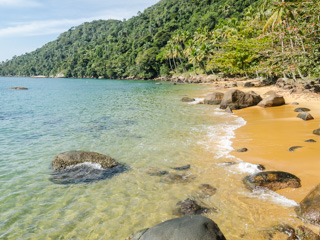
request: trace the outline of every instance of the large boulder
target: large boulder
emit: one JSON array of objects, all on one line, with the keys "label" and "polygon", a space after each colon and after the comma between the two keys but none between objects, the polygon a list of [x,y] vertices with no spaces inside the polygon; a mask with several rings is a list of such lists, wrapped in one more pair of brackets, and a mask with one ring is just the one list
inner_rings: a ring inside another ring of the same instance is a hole
[{"label": "large boulder", "polygon": [[280,106],[285,104],[285,100],[284,100],[283,96],[278,95],[274,94],[273,94],[268,97],[264,99],[260,102],[259,101],[258,106],[263,107],[271,107]]},{"label": "large boulder", "polygon": [[161,223],[151,228],[143,230],[130,236],[127,240],[224,240],[226,239],[223,234],[220,230],[217,224],[210,219],[199,215],[194,216],[187,216],[179,218],[172,219]]},{"label": "large boulder", "polygon": [[216,105],[220,104],[224,96],[224,94],[219,92],[213,92],[215,93],[211,93],[206,96],[204,100],[204,104],[215,105]]},{"label": "large boulder", "polygon": [[225,94],[220,105],[221,110],[222,109],[227,109],[225,108],[230,107],[230,109],[239,109],[257,105],[262,99],[261,96],[252,91],[246,93],[236,89],[229,89]]},{"label": "large boulder", "polygon": [[296,212],[299,218],[300,218],[309,223],[317,225],[320,225],[320,184],[319,184],[301,201],[300,206],[296,208]]},{"label": "large boulder", "polygon": [[301,187],[301,182],[299,178],[291,174],[286,172],[276,171],[267,171],[265,172],[259,172],[259,173],[247,176],[243,179],[243,181],[246,187],[250,190],[254,190],[258,188],[267,188],[273,191],[276,191],[281,189],[290,187],[292,188],[296,188]]},{"label": "large boulder", "polygon": [[53,169],[56,170],[66,169],[67,167],[72,166],[83,163],[95,163],[100,164],[103,169],[109,169],[115,167],[119,164],[112,158],[106,155],[94,152],[78,151],[71,151],[67,152],[61,153],[56,156],[52,162]]}]

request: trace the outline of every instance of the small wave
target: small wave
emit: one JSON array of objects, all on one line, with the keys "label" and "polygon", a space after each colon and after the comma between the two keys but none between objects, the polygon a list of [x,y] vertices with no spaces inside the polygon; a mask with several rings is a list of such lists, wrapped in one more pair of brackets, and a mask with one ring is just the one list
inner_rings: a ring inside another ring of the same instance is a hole
[{"label": "small wave", "polygon": [[235,130],[245,125],[247,123],[244,119],[237,116],[226,113],[219,109],[215,109],[217,110],[213,114],[218,115],[224,116],[228,118],[225,123],[209,126],[207,130],[208,131],[209,143],[211,145],[206,144],[207,149],[209,150],[208,147],[212,146],[212,142],[213,143],[215,144],[214,151],[212,148],[212,150],[215,154],[217,159],[224,157],[225,158],[234,158],[234,157],[230,155],[230,152],[234,150],[232,146],[233,142],[231,141],[235,136]]},{"label": "small wave", "polygon": [[204,98],[195,98],[195,101],[188,103],[191,104],[198,104],[204,101]]},{"label": "small wave", "polygon": [[258,165],[245,162],[244,163],[243,161],[238,164],[234,166],[234,170],[235,168],[237,172],[253,174],[260,172],[262,172],[258,169]]},{"label": "small wave", "polygon": [[299,205],[298,203],[297,203],[293,200],[287,198],[273,191],[266,189],[261,188],[253,191],[249,196],[252,198],[259,198],[265,200],[271,201],[275,203],[275,204],[279,204],[286,207],[295,207]]},{"label": "small wave", "polygon": [[66,167],[66,169],[73,169],[85,166],[86,167],[88,167],[94,169],[103,170],[102,166],[98,163],[85,162],[83,163],[82,163],[71,166]]}]

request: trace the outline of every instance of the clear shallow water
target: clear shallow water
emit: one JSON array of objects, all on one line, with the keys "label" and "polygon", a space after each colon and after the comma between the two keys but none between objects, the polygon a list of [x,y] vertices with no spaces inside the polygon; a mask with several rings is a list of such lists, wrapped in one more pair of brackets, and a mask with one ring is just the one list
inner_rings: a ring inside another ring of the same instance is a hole
[{"label": "clear shallow water", "polygon": [[[300,222],[295,218],[293,208],[296,203],[268,193],[249,193],[242,185],[241,179],[249,172],[257,171],[252,165],[243,163],[230,166],[223,163],[230,161],[240,161],[230,156],[233,131],[245,123],[242,119],[223,113],[211,106],[186,104],[179,101],[184,95],[197,96],[205,93],[207,89],[200,85],[157,85],[153,82],[139,81],[61,79],[0,78],[0,239],[124,239],[131,233],[174,217],[171,212],[176,203],[189,197],[196,199],[205,205],[218,208],[218,212],[206,215],[215,220],[228,239],[261,239],[261,230],[283,221],[295,225]],[[52,171],[50,165],[55,155],[68,150],[80,150],[93,151],[109,155],[130,167],[129,171],[105,180],[89,183],[62,185],[52,183],[49,179]],[[163,177],[147,175],[148,168],[155,168],[176,173],[170,168],[190,164],[192,169],[182,173],[192,177],[189,183],[167,183]],[[210,198],[200,199],[198,187],[203,183],[208,183],[218,188],[217,194]],[[7,89],[14,86],[27,86],[29,91],[16,91]]]}]

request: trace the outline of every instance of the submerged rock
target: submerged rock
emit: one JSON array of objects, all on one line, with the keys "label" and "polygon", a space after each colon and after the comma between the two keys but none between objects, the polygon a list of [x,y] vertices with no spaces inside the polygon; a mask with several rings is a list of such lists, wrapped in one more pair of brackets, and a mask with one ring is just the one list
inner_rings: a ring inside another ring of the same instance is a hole
[{"label": "submerged rock", "polygon": [[82,163],[74,166],[59,170],[53,171],[49,179],[51,182],[58,184],[70,184],[85,183],[97,181],[106,179],[110,178],[125,171],[129,169],[124,165],[118,165],[110,169],[102,169],[99,164]]},{"label": "submerged rock", "polygon": [[147,170],[147,174],[151,176],[163,176],[169,174],[169,172],[164,170],[154,169],[156,168],[151,168]]},{"label": "submerged rock", "polygon": [[206,213],[210,211],[210,209],[200,206],[197,202],[188,198],[182,201],[179,201],[176,205],[175,209],[173,210],[173,214],[177,216],[194,215],[200,215],[204,213]]},{"label": "submerged rock", "polygon": [[229,89],[225,94],[220,105],[220,109],[225,109],[229,106],[231,110],[244,108],[257,105],[262,99],[261,96],[252,91],[245,93],[239,90],[235,89]]},{"label": "submerged rock", "polygon": [[319,184],[301,201],[299,207],[296,208],[296,212],[299,218],[309,223],[317,225],[320,225],[320,184]]},{"label": "submerged rock", "polygon": [[280,106],[285,104],[285,100],[284,100],[283,96],[278,95],[274,94],[275,95],[270,95],[270,96],[264,99],[260,102],[259,101],[258,106],[266,108],[267,107],[271,107]]},{"label": "submerged rock", "polygon": [[221,102],[223,98],[224,94],[220,92],[213,92],[215,93],[211,93],[206,96],[204,100],[204,104],[215,105],[219,105]]},{"label": "submerged rock", "polygon": [[204,197],[208,197],[212,196],[216,193],[217,189],[214,187],[208,184],[202,184],[199,186],[200,194],[200,195]]},{"label": "submerged rock", "polygon": [[291,152],[293,152],[297,149],[302,148],[302,146],[292,146],[294,147],[290,147],[289,150]]},{"label": "submerged rock", "polygon": [[195,216],[187,216],[179,218],[172,219],[161,223],[151,228],[142,230],[132,235],[125,240],[226,240],[223,234],[220,230],[217,224],[210,219],[199,215]]},{"label": "submerged rock", "polygon": [[300,179],[292,174],[286,172],[276,171],[265,171],[267,172],[262,172],[247,176],[243,179],[243,181],[245,185],[249,190],[253,190],[257,188],[267,188],[273,191],[276,191],[281,189],[290,187],[291,188],[297,188],[301,187],[301,183]]},{"label": "submerged rock", "polygon": [[28,88],[19,86],[20,87],[13,87],[9,89],[11,90],[28,90]]},{"label": "submerged rock", "polygon": [[191,175],[183,175],[171,173],[167,174],[169,175],[164,176],[164,178],[162,180],[167,183],[187,183],[193,180],[194,178],[195,180],[195,176]]},{"label": "submerged rock", "polygon": [[180,171],[182,171],[190,169],[191,165],[189,164],[184,166],[178,167],[172,168],[172,169]]},{"label": "submerged rock", "polygon": [[180,100],[183,102],[192,102],[196,100],[193,98],[188,97],[184,97]]},{"label": "submerged rock", "polygon": [[109,156],[94,152],[78,151],[71,151],[67,152],[61,153],[56,156],[52,162],[53,169],[56,170],[66,169],[69,166],[73,166],[78,164],[87,162],[90,163],[96,163],[100,164],[103,169],[107,169],[115,167],[120,164],[119,163]]},{"label": "submerged rock", "polygon": [[303,119],[304,121],[313,120],[314,119],[312,115],[311,114],[306,112],[301,112],[303,113],[299,113],[297,117]]},{"label": "submerged rock", "polygon": [[297,108],[293,111],[298,112],[308,112],[311,110],[308,108]]}]

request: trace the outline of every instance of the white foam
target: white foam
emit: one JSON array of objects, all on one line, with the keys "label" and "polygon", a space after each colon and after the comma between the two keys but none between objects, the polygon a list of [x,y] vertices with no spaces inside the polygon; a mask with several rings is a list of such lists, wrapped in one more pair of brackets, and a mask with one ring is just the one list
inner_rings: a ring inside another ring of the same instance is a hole
[{"label": "white foam", "polygon": [[204,101],[204,98],[195,98],[195,101],[191,102],[188,103],[190,104],[198,104]]},{"label": "white foam", "polygon": [[258,169],[258,165],[245,162],[241,162],[238,164],[233,166],[234,168],[237,172],[253,174],[260,172],[262,172]]},{"label": "white foam", "polygon": [[71,169],[76,167],[85,166],[90,167],[94,169],[98,169],[101,170],[103,169],[101,165],[98,163],[85,162],[71,166],[68,166],[67,169]]},{"label": "white foam", "polygon": [[[237,162],[237,164],[232,165],[228,165],[228,170],[232,173],[237,174],[241,174],[245,173],[250,174],[254,174],[262,171],[258,170],[258,165],[244,162],[240,159],[230,154],[234,149],[231,144],[233,144],[232,139],[235,138],[235,130],[245,125],[246,125],[246,121],[242,118],[219,109],[216,109],[214,113],[217,117],[221,116],[226,115],[226,119],[225,123],[209,126],[207,129],[209,140],[209,142],[202,142],[207,150],[211,151],[215,156],[216,159],[221,158]],[[269,201],[288,207],[293,207],[299,205],[293,200],[287,199],[287,198],[267,189],[259,189],[249,194],[249,197],[263,199]],[[243,194],[247,195],[247,192]]]},{"label": "white foam", "polygon": [[247,123],[244,119],[237,116],[226,113],[220,110],[216,109],[217,110],[213,113],[216,115],[227,115],[228,119],[225,123],[214,125],[207,128],[209,140],[210,144],[206,143],[206,145],[205,143],[207,150],[210,150],[210,145],[215,144],[214,149],[211,149],[212,152],[215,153],[215,157],[218,158],[234,158],[234,157],[230,155],[230,152],[234,150],[232,146],[233,143],[232,140],[235,136],[235,130],[245,125]]},{"label": "white foam", "polygon": [[261,188],[261,189],[254,190],[249,196],[253,198],[259,198],[265,200],[271,201],[277,204],[287,207],[294,207],[300,205],[293,200],[287,198],[273,191],[266,189]]}]

